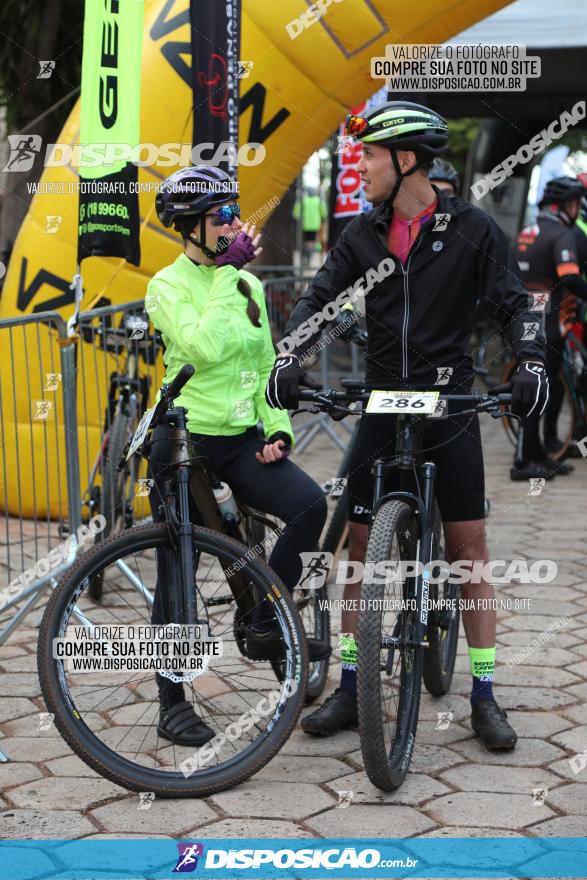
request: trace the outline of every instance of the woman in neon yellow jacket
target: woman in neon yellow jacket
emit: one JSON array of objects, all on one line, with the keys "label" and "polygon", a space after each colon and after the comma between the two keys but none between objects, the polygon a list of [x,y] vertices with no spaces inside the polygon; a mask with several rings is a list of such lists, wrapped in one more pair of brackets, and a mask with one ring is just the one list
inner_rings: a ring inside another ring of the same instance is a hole
[{"label": "woman in neon yellow jacket", "polygon": [[[187,409],[187,423],[198,452],[218,478],[227,482],[239,498],[252,507],[278,517],[286,524],[273,549],[269,563],[290,590],[298,582],[302,569],[300,553],[316,548],[326,516],[326,504],[321,487],[287,458],[295,440],[287,412],[270,408],[265,401],[265,386],[275,358],[262,284],[243,268],[260,253],[255,227],[241,224],[234,181],[224,172],[212,166],[197,166],[180,170],[165,181],[156,198],[157,215],[165,227],[174,226],[184,239],[184,250],[174,262],[157,273],[148,285],[145,306],[164,343],[165,382],[170,382],[186,362],[195,366],[195,373],[175,402]],[[201,746],[215,735],[185,699],[182,685],[157,676],[161,706],[158,732],[176,744]],[[246,632],[246,653],[252,659],[280,659],[283,648],[266,601],[257,608],[254,619]],[[167,561],[159,557],[153,623],[167,622]],[[169,458],[169,446],[161,427],[155,433],[150,461],[150,476],[156,477]],[[330,646],[315,639],[308,639],[310,659],[320,659],[328,655]],[[151,493],[153,520],[162,520],[155,494]]]}]

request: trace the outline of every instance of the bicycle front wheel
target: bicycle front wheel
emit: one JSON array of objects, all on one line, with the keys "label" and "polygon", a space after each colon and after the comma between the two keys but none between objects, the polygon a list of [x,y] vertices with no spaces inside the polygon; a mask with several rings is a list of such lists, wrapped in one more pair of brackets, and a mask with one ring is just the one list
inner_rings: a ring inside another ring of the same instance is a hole
[{"label": "bicycle front wheel", "polygon": [[375,577],[362,586],[357,640],[358,656],[357,676],[359,732],[364,765],[370,781],[381,790],[389,791],[401,786],[408,769],[415,741],[421,689],[423,654],[422,646],[414,644],[413,631],[418,609],[414,610],[415,600],[410,598],[409,579],[401,580],[401,560],[414,560],[417,541],[417,520],[408,505],[398,501],[389,501],[380,507],[373,521],[365,560],[368,571],[368,563],[392,566],[383,583],[375,582]]},{"label": "bicycle front wheel", "polygon": [[[151,791],[161,797],[201,797],[234,786],[262,768],[281,748],[295,725],[304,701],[308,664],[300,617],[289,595],[266,564],[258,559],[247,559],[245,546],[209,529],[193,528],[193,546],[197,620],[207,627],[208,636],[221,643],[220,655],[201,662],[196,673],[187,664],[173,674],[155,664],[128,662],[123,670],[107,662],[99,669],[55,655],[54,639],[80,643],[99,639],[114,645],[114,636],[104,636],[104,627],[123,626],[153,631],[151,609],[161,554],[178,557],[166,523],[142,526],[113,536],[81,557],[53,591],[44,614],[39,637],[38,667],[42,690],[48,710],[54,713],[56,727],[77,755],[100,774],[131,791]],[[267,598],[271,601],[284,646],[284,683],[277,684],[269,662],[247,659],[240,631],[249,621],[255,601]],[[159,720],[161,684],[164,689],[182,688],[184,699],[211,730],[214,738],[198,747],[173,744],[161,729]],[[101,574],[107,588],[102,604],[97,606],[85,596],[94,575]],[[232,590],[234,571],[250,593],[251,602],[244,613]],[[170,562],[169,581],[176,577],[176,570]]]}]

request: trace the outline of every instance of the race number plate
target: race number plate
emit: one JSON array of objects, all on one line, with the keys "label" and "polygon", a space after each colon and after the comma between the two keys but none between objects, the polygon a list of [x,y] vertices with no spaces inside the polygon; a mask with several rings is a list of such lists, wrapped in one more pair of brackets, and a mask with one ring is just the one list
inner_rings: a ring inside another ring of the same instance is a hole
[{"label": "race number plate", "polygon": [[366,409],[366,413],[390,413],[399,414],[403,413],[418,414],[430,414],[435,412],[439,391],[405,391],[384,391],[376,390],[371,393]]},{"label": "race number plate", "polygon": [[140,421],[136,431],[132,439],[126,458],[128,460],[143,444],[156,408],[156,406],[154,406],[145,412]]}]

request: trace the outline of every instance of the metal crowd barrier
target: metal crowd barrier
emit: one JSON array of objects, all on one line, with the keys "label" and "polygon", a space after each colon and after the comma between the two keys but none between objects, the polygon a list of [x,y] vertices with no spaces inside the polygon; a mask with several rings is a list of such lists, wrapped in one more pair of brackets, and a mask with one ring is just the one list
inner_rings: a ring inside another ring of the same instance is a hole
[{"label": "metal crowd barrier", "polygon": [[[55,586],[60,575],[74,562],[79,547],[78,528],[92,519],[92,492],[100,490],[100,457],[103,438],[110,429],[115,409],[114,402],[123,384],[129,384],[145,395],[140,407],[150,406],[162,381],[163,369],[158,347],[152,341],[142,314],[145,304],[141,301],[80,313],[79,332],[69,336],[65,321],[59,314],[51,312],[0,320],[0,350],[6,360],[0,374],[0,645],[40,601],[47,587]],[[135,501],[136,519],[149,515],[147,493]],[[128,318],[133,318],[136,327],[125,329]],[[138,478],[143,477],[147,466],[143,461]]]},{"label": "metal crowd barrier", "polygon": [[[62,522],[67,516],[73,524],[80,522],[79,475],[75,386],[75,343],[67,337],[66,324],[58,313],[47,312],[34,315],[0,320],[0,351],[4,360],[0,376],[0,644],[5,641],[13,630],[37,605],[46,587],[71,565],[76,555],[75,541],[69,542],[57,567],[47,559],[48,553],[63,542]],[[20,605],[18,612],[6,622],[6,611],[10,611]]]},{"label": "metal crowd barrier", "polygon": [[[114,402],[122,387],[130,384],[141,399],[141,409],[151,405],[164,375],[160,349],[152,340],[152,326],[145,330],[144,300],[101,308],[80,314],[77,332],[72,333],[59,313],[47,312],[0,320],[0,351],[5,361],[0,373],[0,645],[40,601],[44,593],[74,561],[78,550],[77,529],[91,519],[93,493],[100,490],[100,456],[104,438],[111,427],[115,410]],[[281,340],[294,303],[315,273],[283,267],[264,267],[257,273],[263,282],[274,342]],[[326,344],[311,372],[328,388],[344,376],[359,377],[361,356],[355,347],[339,339]],[[347,447],[324,414],[296,425],[297,451],[302,452],[319,432],[326,432],[342,451]],[[134,499],[135,520],[149,515],[147,496]],[[48,561],[48,554],[58,546],[62,549]],[[144,477],[146,462],[138,478]]]}]

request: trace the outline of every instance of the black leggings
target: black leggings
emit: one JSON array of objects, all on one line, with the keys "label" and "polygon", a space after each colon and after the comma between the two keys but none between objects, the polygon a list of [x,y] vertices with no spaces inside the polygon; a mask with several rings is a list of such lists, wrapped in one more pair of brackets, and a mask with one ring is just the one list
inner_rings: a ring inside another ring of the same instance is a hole
[{"label": "black leggings", "polygon": [[[286,524],[271,553],[269,564],[290,591],[297,583],[302,573],[301,552],[311,551],[317,546],[327,513],[327,504],[321,488],[303,471],[287,459],[268,464],[258,462],[254,453],[262,450],[265,441],[255,426],[238,435],[228,436],[190,435],[196,443],[198,452],[216,477],[227,482],[235,494],[247,505],[265,513],[276,516]],[[161,495],[157,488],[171,458],[171,448],[165,425],[155,429],[147,476],[155,480],[155,486],[150,490],[149,498],[154,522],[160,522],[165,518],[159,510]],[[168,584],[177,580],[179,573],[177,556],[167,551],[157,551],[157,582],[152,613],[152,624],[166,623],[169,619]],[[172,682],[156,673],[161,707],[163,711],[185,699],[183,685]],[[270,620],[273,615],[266,600],[255,611],[254,622],[260,624]],[[190,495],[190,521],[200,525],[202,520]]]},{"label": "black leggings", "polygon": [[[237,497],[252,508],[277,517],[285,523],[285,528],[275,544],[268,563],[290,591],[297,583],[302,573],[301,552],[312,551],[317,546],[327,513],[327,504],[322,490],[314,480],[287,458],[267,465],[259,463],[254,454],[261,451],[266,442],[255,426],[240,434],[232,436],[191,435],[204,462],[217,478],[227,482]],[[167,439],[165,425],[155,430],[149,462],[149,475],[156,483],[149,496],[154,522],[160,522],[165,518],[158,508],[161,502],[159,490],[161,472],[170,461],[171,447]],[[161,552],[158,556],[158,577],[152,619],[153,624],[167,622],[167,587],[171,573],[170,568],[177,564],[177,560]],[[190,496],[190,520],[196,524],[202,521]]]}]

